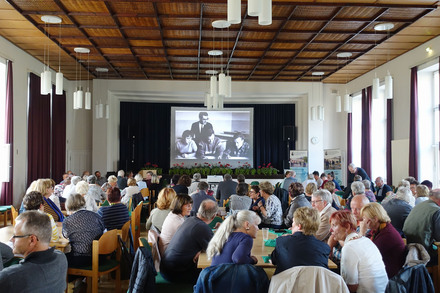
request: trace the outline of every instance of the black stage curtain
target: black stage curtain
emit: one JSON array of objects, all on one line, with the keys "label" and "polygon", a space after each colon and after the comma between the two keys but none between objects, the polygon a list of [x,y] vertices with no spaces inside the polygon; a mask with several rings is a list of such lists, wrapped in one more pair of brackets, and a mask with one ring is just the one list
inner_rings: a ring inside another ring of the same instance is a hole
[{"label": "black stage curtain", "polygon": [[[156,164],[163,168],[166,174],[170,163],[170,139],[171,107],[175,106],[186,107],[204,107],[200,104],[143,103],[135,102],[120,102],[120,156],[119,169],[138,171],[148,162]],[[283,170],[283,160],[287,160],[287,142],[283,142],[283,126],[295,126],[295,104],[236,104],[224,106],[226,108],[254,108],[254,167],[269,163],[279,170]],[[294,149],[294,143],[290,141],[290,150]]]}]

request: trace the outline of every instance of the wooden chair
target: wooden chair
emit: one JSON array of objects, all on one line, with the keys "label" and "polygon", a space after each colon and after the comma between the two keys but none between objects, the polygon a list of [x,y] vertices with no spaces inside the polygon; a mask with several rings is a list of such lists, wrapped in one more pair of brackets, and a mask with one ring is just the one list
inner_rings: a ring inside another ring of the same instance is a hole
[{"label": "wooden chair", "polygon": [[[119,293],[121,288],[120,273],[120,266],[119,262],[120,258],[120,248],[117,236],[117,229],[106,232],[102,235],[99,240],[94,240],[92,247],[92,266],[80,267],[76,268],[72,267],[68,268],[68,275],[73,275],[87,277],[87,281],[88,287],[87,292],[98,293],[98,280],[100,276],[109,274],[109,273],[116,270],[116,276],[115,291]],[[107,255],[112,253],[116,251],[116,260],[112,259],[100,260],[100,255]]]},{"label": "wooden chair", "polygon": [[[0,206],[0,214],[3,214],[4,223],[4,227],[6,227],[8,223],[8,218],[11,213],[11,207],[13,206]],[[12,224],[12,220],[11,218],[11,222]]]},{"label": "wooden chair", "polygon": [[147,196],[149,200],[150,198],[150,192],[148,188],[142,188],[144,189],[140,189],[142,190],[140,191],[144,199],[144,201]]},{"label": "wooden chair", "polygon": [[131,224],[130,220],[126,222],[121,229],[122,230],[117,230],[119,235],[126,246],[127,247],[131,246],[130,245],[129,242],[129,238],[130,222]]},{"label": "wooden chair", "polygon": [[139,246],[139,242],[138,240],[140,236],[140,220],[142,207],[142,203],[140,203],[131,214],[131,228],[133,239],[133,245],[135,252]]},{"label": "wooden chair", "polygon": [[18,211],[13,207],[15,206],[11,206],[11,216],[12,214],[11,223],[14,227],[15,225],[15,221],[18,216]]},{"label": "wooden chair", "polygon": [[156,271],[159,272],[160,270],[160,266],[161,256],[159,251],[158,242],[159,237],[160,233],[158,232],[154,226],[152,226],[148,232],[148,242],[151,247],[152,251],[152,254]]}]

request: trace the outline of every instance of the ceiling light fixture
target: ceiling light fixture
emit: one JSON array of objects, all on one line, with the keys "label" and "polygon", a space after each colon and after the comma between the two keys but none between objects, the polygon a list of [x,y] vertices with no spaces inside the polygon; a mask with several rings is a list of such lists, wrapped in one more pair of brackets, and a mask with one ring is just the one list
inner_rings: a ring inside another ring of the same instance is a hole
[{"label": "ceiling light fixture", "polygon": [[[84,92],[81,83],[82,85],[81,74],[82,69],[79,64],[79,85],[76,89],[73,96],[74,101],[74,109],[82,109],[83,105]],[[81,63],[82,54],[89,54],[90,50],[90,49],[87,48],[77,47],[73,49],[76,53],[78,63]],[[79,61],[78,58],[78,53],[79,55]]]},{"label": "ceiling light fixture", "polygon": [[[385,88],[384,95],[385,99],[392,99],[393,97],[393,79],[391,75],[390,74],[389,70],[387,70],[387,74],[384,79],[385,79]],[[387,38],[385,39],[389,39],[390,35],[390,30],[394,28],[394,24],[392,23],[382,23],[374,26],[375,31],[386,31],[387,33]],[[379,80],[377,77],[377,80],[373,80],[373,98],[378,98],[379,96]],[[389,61],[389,49],[387,49],[387,64]]]},{"label": "ceiling light fixture", "polygon": [[[100,99],[99,103],[96,103],[95,108],[95,115],[96,119],[99,119],[104,118],[104,105]],[[105,72],[107,75],[107,81],[108,79],[108,68],[100,67],[95,68],[95,71],[98,72],[98,77],[101,77]],[[108,119],[109,119],[109,106],[107,103],[105,106],[106,113],[105,114],[105,118]],[[101,88],[103,88],[102,85]],[[104,92],[105,94],[105,89]],[[102,96],[104,95],[99,95]]]},{"label": "ceiling light fixture", "polygon": [[[344,111],[348,113],[351,113],[352,111],[352,103],[351,96],[349,95],[347,86],[348,80],[348,74],[346,74],[346,86],[344,98]],[[340,52],[342,53],[338,53],[337,56],[339,58],[345,58],[345,66],[347,66],[349,59],[352,55],[352,53],[348,52]]]},{"label": "ceiling light fixture", "polygon": [[[49,43],[45,43],[44,47],[43,64],[43,71],[41,74],[41,84],[40,92],[42,95],[46,95],[51,93],[51,83],[50,60],[50,45]],[[48,31],[48,24],[57,24],[62,22],[61,18],[57,16],[49,15],[42,15],[41,18],[45,25],[45,37],[50,38]],[[46,57],[46,45],[47,47],[47,60]]]},{"label": "ceiling light fixture", "polygon": [[[259,25],[272,25],[272,0],[248,0],[248,16],[257,16]],[[227,0],[227,21],[231,24],[239,24],[241,21],[241,0]]]}]

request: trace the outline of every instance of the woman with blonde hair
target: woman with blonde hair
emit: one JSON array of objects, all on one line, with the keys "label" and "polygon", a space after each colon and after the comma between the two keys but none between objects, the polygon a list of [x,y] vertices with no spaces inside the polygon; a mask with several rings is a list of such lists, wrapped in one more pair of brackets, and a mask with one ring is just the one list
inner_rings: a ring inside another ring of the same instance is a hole
[{"label": "woman with blonde hair", "polygon": [[146,223],[146,227],[147,231],[153,226],[160,232],[162,231],[162,226],[166,218],[171,211],[170,206],[173,200],[176,196],[176,192],[171,188],[164,188],[160,191],[156,205],[157,207],[152,210],[148,219]]},{"label": "woman with blonde hair", "polygon": [[277,266],[275,273],[276,274],[296,266],[320,266],[326,268],[328,267],[328,259],[330,252],[330,247],[325,243],[319,240],[314,236],[318,230],[320,223],[320,218],[319,213],[315,208],[304,206],[296,209],[293,215],[292,228],[292,234],[277,238],[275,250],[271,254],[272,263]]},{"label": "woman with blonde hair", "polygon": [[51,179],[38,179],[36,182],[31,184],[31,187],[27,190],[30,191],[37,191],[41,193],[43,195],[44,199],[44,212],[50,214],[53,218],[55,222],[61,222],[64,220],[64,216],[60,209],[57,206],[50,198],[53,192],[53,188]]},{"label": "woman with blonde hair", "polygon": [[121,202],[127,206],[129,209],[130,207],[129,205],[130,201],[131,197],[132,198],[134,194],[140,193],[140,189],[136,182],[136,180],[132,178],[129,178],[127,181],[127,187],[123,190],[121,191],[121,195],[122,197]]},{"label": "woman with blonde hair", "polygon": [[425,185],[420,185],[422,184],[418,185],[417,184],[416,191],[416,196],[415,205],[416,205],[421,202],[425,201],[429,199],[429,188]]},{"label": "woman with blonde hair", "polygon": [[405,249],[405,245],[398,231],[392,226],[390,218],[384,208],[379,203],[369,203],[362,208],[360,213],[366,226],[371,232],[371,236],[370,238],[378,248],[382,255],[382,258],[384,262],[388,277],[391,278],[399,272],[403,265],[406,257]]},{"label": "woman with blonde hair", "polygon": [[241,210],[227,218],[220,226],[209,243],[208,245],[207,252],[208,259],[212,259],[212,266],[226,263],[245,264],[256,264],[258,261],[256,257],[251,255],[253,241],[256,237],[258,232],[258,226],[261,220],[259,216],[255,212],[247,210]]},{"label": "woman with blonde hair", "polygon": [[308,183],[305,188],[305,192],[306,198],[310,203],[312,195],[317,189],[317,185],[315,183],[311,182],[312,183]]}]

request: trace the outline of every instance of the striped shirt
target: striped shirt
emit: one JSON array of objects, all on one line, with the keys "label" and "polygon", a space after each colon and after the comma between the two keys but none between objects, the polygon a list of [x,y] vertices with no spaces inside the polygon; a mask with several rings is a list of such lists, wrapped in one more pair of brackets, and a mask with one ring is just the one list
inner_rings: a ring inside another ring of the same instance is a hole
[{"label": "striped shirt", "polygon": [[106,229],[109,231],[113,229],[121,229],[124,224],[128,221],[129,221],[129,216],[127,207],[123,204],[121,203],[117,203],[117,204],[106,206],[101,207],[98,211],[98,214],[101,216],[104,223]]}]

